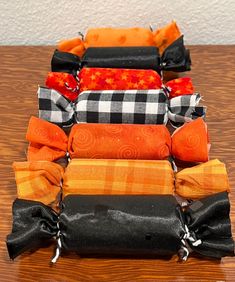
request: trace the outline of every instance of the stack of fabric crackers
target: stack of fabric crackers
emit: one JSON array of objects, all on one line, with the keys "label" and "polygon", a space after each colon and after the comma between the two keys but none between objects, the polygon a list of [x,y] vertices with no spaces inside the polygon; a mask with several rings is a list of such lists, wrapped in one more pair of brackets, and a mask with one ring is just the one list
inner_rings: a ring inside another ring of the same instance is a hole
[{"label": "stack of fabric crackers", "polygon": [[210,141],[206,121],[206,107],[201,104],[201,96],[195,90],[191,79],[181,74],[191,69],[190,51],[184,46],[183,36],[175,21],[155,31],[143,28],[102,28],[90,29],[85,36],[60,42],[52,57],[51,70],[46,77],[44,86],[38,86],[39,116],[30,118],[26,137],[29,143],[27,154],[27,161],[13,163],[17,188],[17,198],[13,204],[13,230],[7,237],[7,246],[10,258],[15,258],[26,251],[42,247],[54,238],[55,252],[51,262],[55,263],[63,251],[77,252],[81,256],[92,255],[117,256],[171,256],[178,254],[180,260],[186,260],[191,252],[204,256],[218,258],[234,255],[234,243],[231,231],[229,194],[230,188],[225,164],[217,159],[209,160]]}]

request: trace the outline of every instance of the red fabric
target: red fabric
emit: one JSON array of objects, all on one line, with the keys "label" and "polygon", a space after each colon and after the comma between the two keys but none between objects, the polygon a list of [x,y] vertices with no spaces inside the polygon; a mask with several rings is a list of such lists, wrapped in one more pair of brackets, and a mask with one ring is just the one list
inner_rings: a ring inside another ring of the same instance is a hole
[{"label": "red fabric", "polygon": [[84,68],[79,72],[80,88],[80,92],[88,90],[134,90],[141,89],[139,90],[156,89],[160,89],[162,85],[161,79],[159,75],[156,71],[151,70],[131,69],[126,69],[104,68]]},{"label": "red fabric", "polygon": [[[78,86],[79,86],[76,80],[72,74],[59,72],[49,72],[46,79],[45,84],[47,87],[53,89],[57,91],[64,96],[70,100],[73,101],[77,98],[79,91]],[[71,88],[69,91],[68,87],[70,88]],[[66,88],[66,84],[67,82],[67,87]]]},{"label": "red fabric", "polygon": [[171,99],[172,98],[183,95],[190,95],[194,93],[194,89],[191,78],[187,77],[182,77],[184,78],[178,78],[170,81],[165,84],[166,86],[170,88],[169,98]]}]

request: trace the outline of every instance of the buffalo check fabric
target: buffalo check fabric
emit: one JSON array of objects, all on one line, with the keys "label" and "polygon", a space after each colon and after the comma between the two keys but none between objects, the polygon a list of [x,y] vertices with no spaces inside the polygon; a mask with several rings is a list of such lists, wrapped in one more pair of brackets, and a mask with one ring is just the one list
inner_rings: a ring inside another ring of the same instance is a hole
[{"label": "buffalo check fabric", "polygon": [[192,95],[186,95],[178,96],[169,100],[169,106],[168,117],[172,125],[182,125],[182,123],[188,122],[195,119],[199,117],[205,117],[206,111],[206,107],[204,106],[198,106],[199,103],[201,99],[200,93],[196,93]]},{"label": "buffalo check fabric", "polygon": [[47,88],[42,87],[38,88],[39,111],[39,118],[52,122],[58,125],[65,126],[71,126],[74,122],[74,103],[73,103],[67,99],[65,97],[55,90]]},{"label": "buffalo check fabric", "polygon": [[167,120],[167,98],[162,90],[138,90],[116,91],[84,91],[79,95],[76,106],[76,118],[78,122],[95,123],[120,123],[143,124],[166,124]]},{"label": "buffalo check fabric", "polygon": [[47,88],[39,87],[38,91],[39,105],[39,117],[63,127],[70,126],[75,123],[114,123],[149,124],[166,124],[168,119],[177,127],[198,117],[204,117],[206,108],[202,106],[198,106],[200,99],[200,95],[196,94],[180,96],[173,98],[169,100],[163,90],[120,90],[86,91],[82,92],[74,102],[71,102],[58,92]]}]

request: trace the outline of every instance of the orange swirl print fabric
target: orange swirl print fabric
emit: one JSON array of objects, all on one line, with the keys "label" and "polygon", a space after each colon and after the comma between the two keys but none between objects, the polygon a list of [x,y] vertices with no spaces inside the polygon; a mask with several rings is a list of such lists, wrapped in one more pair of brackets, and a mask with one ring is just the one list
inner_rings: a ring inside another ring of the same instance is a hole
[{"label": "orange swirl print fabric", "polygon": [[208,132],[206,124],[201,117],[195,120],[185,124],[181,127],[176,130],[172,135],[172,150],[171,152],[173,157],[177,158],[178,160],[192,162],[204,162],[208,161],[209,155],[209,148],[210,148]]},{"label": "orange swirl print fabric", "polygon": [[68,139],[66,135],[61,128],[49,122],[43,120],[33,116],[30,119],[26,135],[26,139],[30,142],[28,149],[27,156],[28,161],[34,161],[41,160],[52,161],[64,157],[67,151],[67,147]]},{"label": "orange swirl print fabric", "polygon": [[154,46],[158,47],[161,54],[170,45],[181,35],[180,31],[175,21],[173,21],[161,29],[160,28],[153,32],[149,29],[143,28],[99,28],[89,29],[86,35],[84,40],[78,38],[74,38],[66,40],[62,40],[58,45],[58,49],[61,51],[68,52],[75,54],[79,56],[82,56],[87,48],[92,47],[119,47],[142,46]]},{"label": "orange swirl print fabric", "polygon": [[63,175],[64,171],[62,167],[56,163],[45,161],[35,161],[31,162],[13,162],[13,169],[15,173],[15,179],[17,186],[17,190],[18,198],[30,200],[39,201],[54,208],[58,206],[61,189],[61,182]]},{"label": "orange swirl print fabric", "polygon": [[128,69],[103,68],[84,68],[79,72],[78,77],[80,82],[79,91],[80,93],[87,90],[136,90],[140,89],[142,90],[155,89],[159,89],[162,87],[162,83],[161,78],[157,72],[153,70]]},{"label": "orange swirl print fabric", "polygon": [[227,173],[226,169],[225,164],[221,162],[217,159],[211,160],[205,163],[189,168],[184,169],[176,174],[175,188],[177,194],[185,198],[196,199],[211,195],[220,192],[225,191],[230,192],[230,187]]},{"label": "orange swirl print fabric", "polygon": [[173,194],[174,188],[174,174],[170,163],[167,161],[137,160],[125,160],[103,159],[92,160],[88,159],[72,159],[65,171],[63,182],[63,197],[69,194],[147,194]]},{"label": "orange swirl print fabric", "polygon": [[143,159],[147,160],[150,159],[161,160],[166,159],[170,156],[171,146],[171,137],[169,132],[164,125],[145,125],[123,124],[95,124],[91,123],[87,124],[78,124],[74,125],[70,133],[68,145],[68,150],[71,158],[119,159]]}]

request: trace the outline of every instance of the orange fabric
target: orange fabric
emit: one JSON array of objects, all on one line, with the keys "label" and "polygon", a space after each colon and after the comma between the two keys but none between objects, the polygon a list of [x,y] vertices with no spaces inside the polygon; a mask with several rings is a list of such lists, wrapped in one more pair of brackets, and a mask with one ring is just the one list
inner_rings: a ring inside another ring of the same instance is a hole
[{"label": "orange fabric", "polygon": [[224,191],[230,192],[230,187],[227,173],[226,169],[225,164],[216,159],[199,165],[189,168],[184,169],[176,174],[176,179],[175,183],[176,193],[185,198],[189,198],[194,199],[205,197],[210,195],[216,193]]},{"label": "orange fabric", "polygon": [[29,122],[28,129],[26,134],[26,138],[30,143],[28,149],[27,157],[28,161],[32,161],[43,160],[52,161],[64,157],[67,151],[67,145],[68,139],[66,135],[61,128],[49,122],[43,120],[36,117],[31,117]]},{"label": "orange fabric", "polygon": [[166,88],[167,86],[169,90],[169,99],[179,96],[184,95],[191,95],[194,93],[194,89],[191,78],[187,77],[181,77],[183,78],[178,78],[170,81],[165,84]]},{"label": "orange fabric", "polygon": [[180,37],[181,33],[175,21],[173,21],[164,27],[159,29],[154,32],[153,33],[153,37],[156,47],[158,47],[161,55],[165,49],[170,45],[178,38]]},{"label": "orange fabric", "polygon": [[59,51],[70,52],[79,56],[82,56],[85,51],[84,45],[83,41],[79,38],[71,38],[73,39],[64,40],[60,41],[59,45],[58,46]]},{"label": "orange fabric", "polygon": [[70,52],[79,56],[82,56],[87,48],[92,47],[111,47],[138,46],[154,46],[158,47],[161,53],[172,43],[178,38],[179,38],[181,34],[177,25],[173,20],[172,22],[164,27],[157,30],[153,32],[149,29],[143,28],[99,28],[89,29],[85,37],[84,41],[78,38],[63,40],[58,44],[58,50],[66,52]]},{"label": "orange fabric", "polygon": [[[53,161],[65,156],[68,149],[72,157],[93,158],[103,157],[112,158],[160,158],[167,157],[169,151],[171,155],[182,161],[195,162],[204,162],[208,161],[209,144],[209,140],[206,123],[200,118],[190,122],[177,129],[173,134],[170,142],[169,134],[165,125],[138,125],[112,124],[108,125],[102,124],[78,124],[73,126],[69,139],[69,143],[67,137],[63,130],[57,126],[48,122],[35,117],[31,117],[27,131],[26,138],[30,143],[27,157],[29,161],[42,160]],[[123,133],[118,133],[114,134],[115,130],[120,131],[122,127]],[[102,126],[107,132],[101,130]],[[119,141],[122,147],[118,146]],[[110,128],[110,132],[106,129]]]},{"label": "orange fabric", "polygon": [[50,206],[54,207],[58,206],[60,191],[60,185],[62,178],[64,170],[61,166],[55,163],[46,161],[37,161],[33,162],[14,162],[13,167],[15,174],[15,179],[17,186],[17,190],[18,198],[23,199],[38,201]]},{"label": "orange fabric", "polygon": [[209,139],[206,124],[201,117],[195,120],[185,124],[174,132],[172,136],[172,155],[178,159],[183,161],[196,162],[204,162],[208,161],[208,147]]},{"label": "orange fabric", "polygon": [[174,176],[171,164],[167,161],[137,160],[123,160],[101,159],[94,160],[84,159],[72,159],[65,171],[63,182],[63,197],[69,194],[173,194],[174,188]]},{"label": "orange fabric", "polygon": [[79,90],[80,93],[87,90],[136,90],[140,89],[142,90],[155,89],[159,89],[162,87],[162,83],[161,78],[157,72],[152,70],[130,69],[101,68],[82,68],[78,75],[80,83]]},{"label": "orange fabric", "polygon": [[78,124],[74,125],[70,133],[68,146],[68,150],[71,158],[120,159],[151,159],[160,160],[168,158],[170,156],[171,144],[171,137],[169,132],[164,125],[146,125],[124,124],[105,124],[85,123],[83,124]]}]

